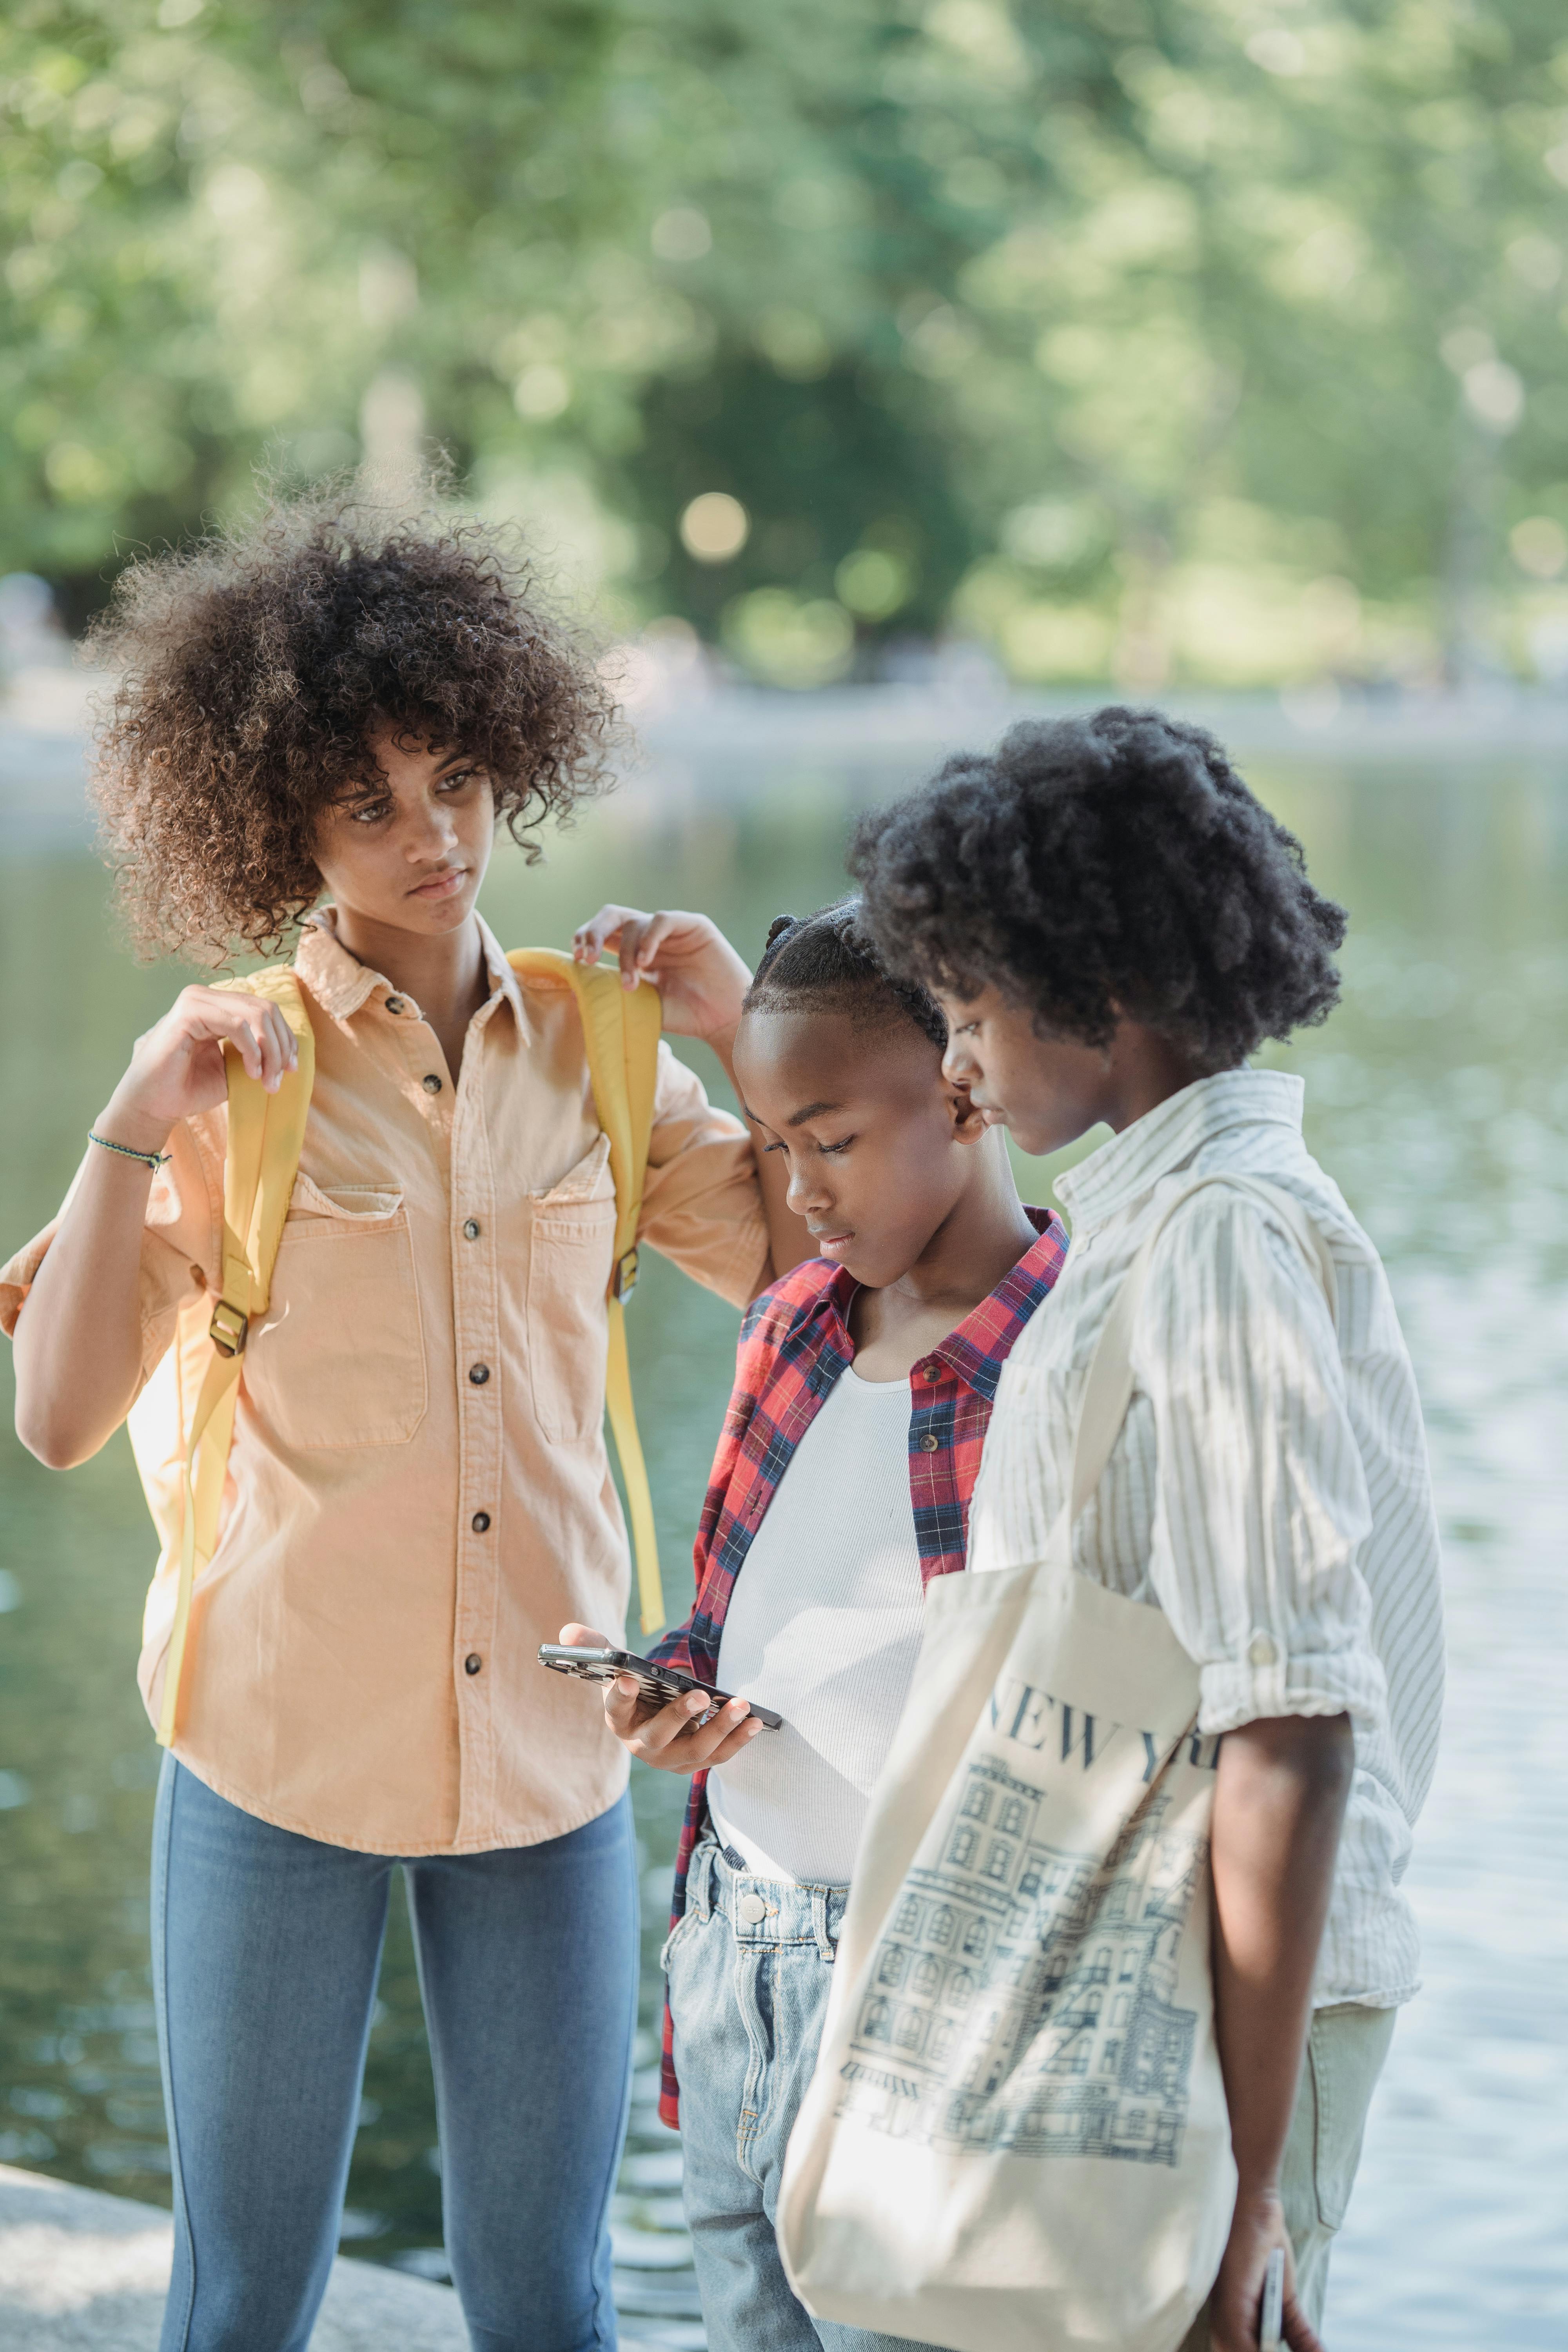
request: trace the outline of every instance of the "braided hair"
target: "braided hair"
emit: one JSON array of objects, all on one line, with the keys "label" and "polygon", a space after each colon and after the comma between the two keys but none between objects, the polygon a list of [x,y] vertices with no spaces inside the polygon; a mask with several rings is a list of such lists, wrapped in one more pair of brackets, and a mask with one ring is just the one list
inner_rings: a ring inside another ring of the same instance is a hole
[{"label": "braided hair", "polygon": [[782,914],[773,920],[743,1005],[744,1012],[831,1011],[846,1013],[858,1026],[881,1027],[907,1018],[942,1052],[947,1046],[947,1024],[933,998],[920,982],[890,974],[862,926],[860,899],[849,897],[802,919]]}]

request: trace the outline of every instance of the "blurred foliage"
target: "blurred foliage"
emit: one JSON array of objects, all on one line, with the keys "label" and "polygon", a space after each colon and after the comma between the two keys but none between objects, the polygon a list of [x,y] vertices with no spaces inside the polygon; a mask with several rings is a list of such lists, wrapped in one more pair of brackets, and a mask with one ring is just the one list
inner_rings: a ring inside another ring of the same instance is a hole
[{"label": "blurred foliage", "polygon": [[[1568,670],[1567,31],[1559,0],[11,0],[1,28],[0,564],[43,571],[79,618],[122,555],[244,504],[258,461],[287,482],[442,443],[486,510],[524,518],[623,625],[682,614],[758,674],[806,683],[950,625],[991,638],[1017,676],[1305,679],[1499,666]],[[679,526],[691,499],[719,490],[741,501],[750,532],[721,562],[690,551]]]}]

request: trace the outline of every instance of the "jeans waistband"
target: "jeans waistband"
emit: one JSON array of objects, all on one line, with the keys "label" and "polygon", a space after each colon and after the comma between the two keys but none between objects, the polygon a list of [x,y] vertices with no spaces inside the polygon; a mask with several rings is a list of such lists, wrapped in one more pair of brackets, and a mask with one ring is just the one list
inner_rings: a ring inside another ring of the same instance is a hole
[{"label": "jeans waistband", "polygon": [[727,1919],[739,1944],[772,1947],[794,1944],[815,1945],[825,1960],[832,1961],[849,1891],[847,1886],[789,1883],[755,1876],[733,1868],[710,1833],[701,1839],[692,1856],[687,1880],[686,1905],[705,1920],[716,1910]]}]

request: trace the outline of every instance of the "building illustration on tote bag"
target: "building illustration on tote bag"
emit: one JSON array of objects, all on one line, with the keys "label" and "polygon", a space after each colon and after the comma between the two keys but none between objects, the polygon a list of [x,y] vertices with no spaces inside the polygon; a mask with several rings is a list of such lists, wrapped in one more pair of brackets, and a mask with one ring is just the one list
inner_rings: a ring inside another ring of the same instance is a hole
[{"label": "building illustration on tote bag", "polygon": [[1035,1834],[1044,1792],[993,1758],[972,1761],[963,1803],[937,1868],[917,1867],[885,1935],[857,2024],[842,2105],[893,2135],[1018,2156],[1073,2155],[1176,2165],[1186,2116],[1197,2016],[1174,2004],[1179,1944],[1206,1858],[1206,1841],[1162,1827],[1170,1799],[1156,1792],[1105,1861],[1055,1848]]}]

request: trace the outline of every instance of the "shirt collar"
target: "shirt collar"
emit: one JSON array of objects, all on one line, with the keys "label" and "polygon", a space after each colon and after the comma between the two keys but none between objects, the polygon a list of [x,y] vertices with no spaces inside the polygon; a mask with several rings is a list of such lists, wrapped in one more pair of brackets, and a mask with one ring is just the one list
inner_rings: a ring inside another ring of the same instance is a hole
[{"label": "shirt collar", "polygon": [[1300,1134],[1305,1082],[1297,1075],[1278,1071],[1238,1069],[1202,1078],[1159,1104],[1057,1180],[1056,1190],[1079,1235],[1134,1206],[1162,1178],[1184,1165],[1201,1147],[1221,1133],[1242,1127],[1279,1126]]},{"label": "shirt collar", "polygon": [[[1054,1213],[1025,1204],[1025,1213],[1038,1235],[994,1289],[921,1361],[941,1360],[951,1372],[988,1401],[994,1399],[1003,1365],[1027,1319],[1056,1282],[1068,1249],[1068,1231]],[[828,1338],[847,1365],[856,1353],[847,1330],[847,1314],[858,1285],[847,1267],[835,1267],[817,1297],[813,1315],[826,1325]]]},{"label": "shirt collar", "polygon": [[[352,955],[337,938],[335,909],[327,906],[308,917],[294,961],[296,973],[325,1013],[341,1022],[350,1019],[379,992],[383,1002],[395,992],[386,978]],[[530,1029],[518,977],[483,917],[478,918],[492,998],[499,995],[510,1003],[521,1038],[529,1041]]]},{"label": "shirt collar", "polygon": [[1025,1213],[1035,1226],[1038,1237],[997,1286],[931,1352],[985,1399],[994,1400],[1004,1365],[1027,1321],[1049,1292],[1061,1271],[1068,1244],[1068,1230],[1053,1213],[1025,1204]]}]

